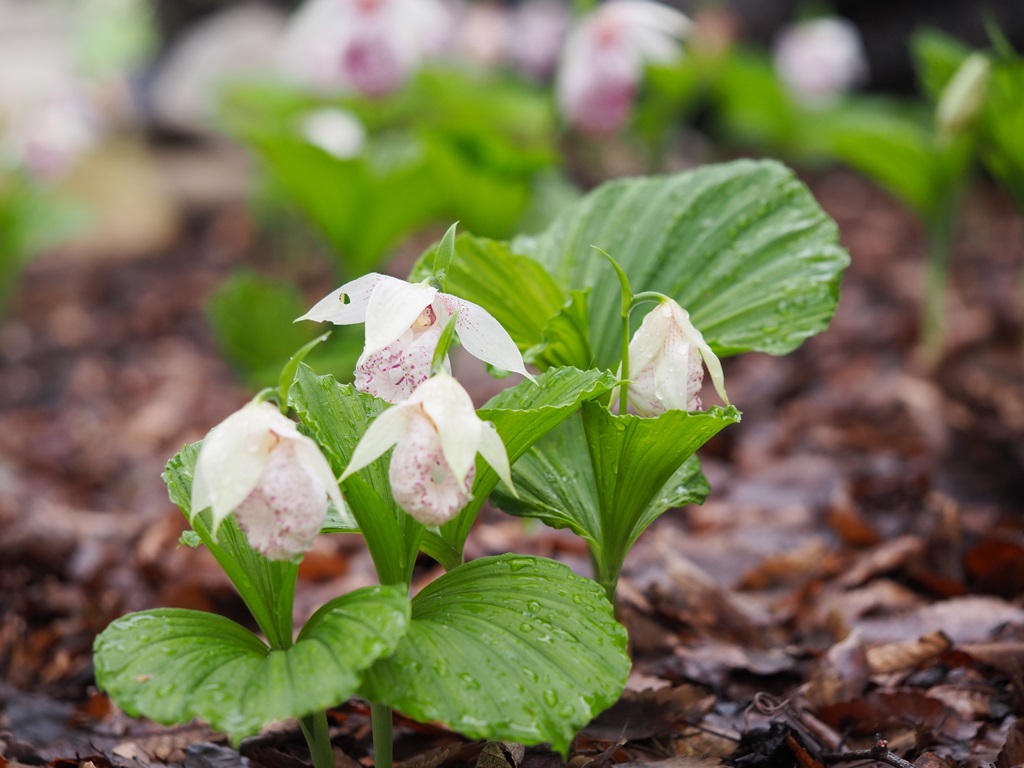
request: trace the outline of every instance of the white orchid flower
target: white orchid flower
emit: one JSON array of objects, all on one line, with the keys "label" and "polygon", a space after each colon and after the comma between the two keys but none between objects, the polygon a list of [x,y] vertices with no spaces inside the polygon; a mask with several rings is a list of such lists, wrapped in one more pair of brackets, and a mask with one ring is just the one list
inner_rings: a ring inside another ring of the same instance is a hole
[{"label": "white orchid flower", "polygon": [[192,488],[191,517],[209,507],[212,513],[213,533],[231,512],[253,548],[271,560],[290,560],[309,549],[324,523],[329,498],[340,512],[345,510],[338,484],[327,461],[314,441],[298,431],[297,425],[269,403],[250,403],[213,428],[204,440],[197,460]]},{"label": "white orchid flower", "polygon": [[395,446],[389,469],[389,478],[393,495],[399,506],[424,525],[440,525],[454,518],[470,499],[477,452],[482,456],[509,488],[513,489],[506,449],[493,424],[483,421],[477,416],[468,393],[455,379],[446,374],[439,374],[421,383],[408,399],[386,410],[376,418],[355,448],[349,464],[342,476],[342,481],[375,460],[390,448]]},{"label": "white orchid flower", "polygon": [[719,360],[689,319],[689,314],[674,300],[666,300],[646,315],[629,344],[629,369],[628,402],[638,415],[646,417],[657,416],[669,410],[700,410],[702,406],[700,396],[705,364],[709,372],[716,391],[725,403],[729,402],[725,391],[723,371]]},{"label": "white orchid flower", "polygon": [[689,19],[679,11],[651,0],[611,0],[584,17],[569,33],[557,74],[556,93],[561,111],[568,121],[585,132],[607,135],[617,132],[625,123],[632,109],[635,94],[647,64],[671,62],[682,54],[680,40],[690,32],[692,25]]},{"label": "white orchid flower", "polygon": [[286,71],[301,80],[315,86],[346,89],[371,96],[383,95],[398,89],[428,57],[440,52],[450,32],[451,16],[446,7],[436,0],[308,0],[296,12],[286,33],[282,54],[282,63]]},{"label": "white orchid flower", "polygon": [[790,26],[783,30],[775,42],[774,51],[775,68],[779,76],[796,99],[811,109],[828,106],[844,93],[864,80],[867,75],[867,63],[862,41],[857,28],[847,20],[837,17],[825,17],[802,22]]},{"label": "white orchid flower", "polygon": [[408,397],[429,376],[432,357],[444,325],[457,311],[456,330],[463,346],[470,354],[500,369],[519,373],[532,380],[515,343],[496,319],[480,306],[423,284],[415,284],[377,273],[370,273],[346,284],[329,294],[299,319],[344,325],[366,322],[365,346],[357,364],[355,384],[358,389],[391,402],[398,402]]}]

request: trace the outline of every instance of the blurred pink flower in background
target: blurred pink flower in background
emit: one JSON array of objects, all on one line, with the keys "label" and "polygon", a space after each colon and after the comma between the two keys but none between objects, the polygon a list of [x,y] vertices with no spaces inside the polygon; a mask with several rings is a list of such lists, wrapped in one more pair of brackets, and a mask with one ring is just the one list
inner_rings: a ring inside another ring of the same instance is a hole
[{"label": "blurred pink flower in background", "polygon": [[24,170],[34,178],[43,181],[54,181],[66,175],[81,156],[97,146],[101,137],[101,127],[97,116],[87,101],[71,88],[58,94],[48,95],[16,105],[6,121],[6,127],[0,142],[0,152],[7,164]]},{"label": "blurred pink flower in background", "polygon": [[569,24],[570,17],[567,5],[557,0],[525,0],[517,8],[511,19],[510,42],[510,58],[517,69],[538,80],[546,79],[553,74]]},{"label": "blurred pink flower in background", "polygon": [[559,106],[567,121],[584,132],[599,135],[613,134],[623,128],[632,110],[636,91],[648,63],[665,63],[680,57],[683,52],[680,40],[688,34],[692,25],[688,18],[678,11],[650,0],[611,0],[584,17],[571,29],[563,51],[557,75],[556,90]]},{"label": "blurred pink flower in background", "polygon": [[779,76],[796,99],[809,108],[828,106],[850,89],[864,81],[868,73],[866,57],[859,32],[853,24],[837,16],[810,20],[789,26],[779,34],[774,47],[775,68]]},{"label": "blurred pink flower in background", "polygon": [[402,86],[427,58],[440,52],[450,35],[452,21],[448,10],[437,0],[308,0],[294,15],[285,36],[282,53],[283,65],[287,72],[310,85],[354,91],[371,96],[384,95]]}]

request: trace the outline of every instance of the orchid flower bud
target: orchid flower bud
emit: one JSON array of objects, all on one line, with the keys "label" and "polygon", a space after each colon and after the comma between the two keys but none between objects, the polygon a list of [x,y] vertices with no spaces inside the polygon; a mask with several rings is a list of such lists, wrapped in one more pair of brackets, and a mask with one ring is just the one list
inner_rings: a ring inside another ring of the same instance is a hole
[{"label": "orchid flower bud", "polygon": [[936,111],[936,119],[940,136],[946,141],[962,133],[974,123],[983,108],[987,92],[991,67],[988,57],[980,53],[973,53],[964,60],[942,92]]},{"label": "orchid flower bud", "polygon": [[857,28],[850,22],[837,16],[810,20],[789,26],[777,38],[774,48],[775,69],[787,88],[800,103],[812,109],[830,105],[844,93],[864,80],[867,74],[867,64],[862,41]]},{"label": "orchid flower bud", "polygon": [[424,525],[440,525],[454,518],[470,499],[475,469],[475,456],[479,452],[509,488],[513,488],[505,445],[493,425],[479,419],[467,391],[451,375],[439,374],[421,383],[408,399],[386,410],[373,422],[356,447],[341,479],[343,480],[369,464],[395,445],[389,470],[392,494],[401,508]]},{"label": "orchid flower bud", "polygon": [[[388,276],[372,273],[344,285],[321,300],[299,320],[311,320],[342,325],[366,322],[366,339],[364,349],[357,363],[355,384],[358,389],[394,403],[404,400],[429,377],[432,358],[445,323],[458,311],[455,327],[462,345],[470,354],[498,368],[519,373],[532,380],[516,344],[496,319],[480,306],[422,284],[413,284]],[[450,371],[447,359],[444,367]]]},{"label": "orchid flower bud", "polygon": [[559,105],[568,122],[588,133],[600,135],[613,134],[622,128],[631,113],[636,90],[649,63],[666,63],[678,58],[682,52],[679,40],[689,34],[691,21],[679,11],[651,0],[611,0],[584,17],[569,33],[557,75],[556,92]]},{"label": "orchid flower bud", "polygon": [[669,410],[700,410],[702,406],[700,396],[705,364],[710,374],[715,388],[722,400],[728,404],[721,364],[698,330],[692,324],[686,311],[674,300],[666,300],[646,315],[629,344],[629,369],[628,402],[638,415],[646,417],[657,416]]},{"label": "orchid flower bud", "polygon": [[344,504],[332,469],[314,441],[298,431],[296,424],[269,403],[250,403],[213,428],[203,442],[196,465],[191,498],[192,517],[209,506],[212,513],[213,533],[231,512],[253,548],[271,560],[291,560],[310,548],[324,521],[330,500],[341,511]]}]

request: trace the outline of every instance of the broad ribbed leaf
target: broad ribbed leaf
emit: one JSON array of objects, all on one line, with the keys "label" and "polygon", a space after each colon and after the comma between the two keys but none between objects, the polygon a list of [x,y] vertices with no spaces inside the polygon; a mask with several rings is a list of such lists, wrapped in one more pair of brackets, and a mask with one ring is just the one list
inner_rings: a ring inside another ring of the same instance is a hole
[{"label": "broad ribbed leaf", "polygon": [[566,566],[545,559],[512,554],[474,561],[454,569],[432,583],[413,599],[413,616],[409,631],[393,654],[377,663],[366,675],[365,694],[421,721],[439,721],[472,738],[514,741],[529,744],[547,742],[564,755],[576,731],[619,698],[630,668],[625,629],[615,620],[612,609],[598,584],[573,574]]},{"label": "broad ribbed leaf", "polygon": [[606,183],[562,214],[542,236],[514,240],[512,249],[540,260],[563,288],[592,289],[589,308],[591,343],[597,360],[576,362],[579,367],[618,365],[620,344],[619,287],[605,259],[591,247],[598,246],[615,258],[629,277],[634,292],[654,290],[671,296],[689,311],[694,324],[720,355],[753,349],[783,355],[826,327],[837,304],[840,274],[848,263],[848,254],[838,246],[838,229],[792,172],[776,162],[740,160],[667,177],[627,179]]},{"label": "broad ribbed leaf", "polygon": [[[238,526],[233,515],[224,520],[214,537],[211,531],[209,513],[205,512],[192,516],[191,503],[191,491],[196,461],[201,447],[201,441],[186,446],[168,462],[163,477],[168,488],[170,500],[179,506],[186,517],[191,519],[194,530],[229,577],[260,627],[267,637],[283,642],[292,636],[292,607],[297,569],[297,565],[290,561],[271,561],[251,548],[245,535]],[[331,504],[331,510],[338,514]]]},{"label": "broad ribbed leaf", "polygon": [[362,156],[342,161],[277,127],[271,130],[240,130],[240,137],[260,155],[274,179],[310,220],[324,234],[336,253],[335,263],[340,275],[353,277],[374,268],[390,247],[440,213],[439,201],[433,187],[433,162],[419,140],[412,136],[392,137],[391,141],[375,141]]},{"label": "broad ribbed leaf", "polygon": [[160,609],[128,615],[112,623],[95,641],[94,659],[97,682],[130,716],[144,716],[163,724],[186,723],[196,717],[229,734],[235,742],[274,721],[308,714],[345,701],[360,685],[362,671],[395,648],[409,625],[409,599],[399,587],[376,587],[356,591],[328,603],[309,620],[292,648],[271,650],[254,634],[222,616],[184,609]]},{"label": "broad ribbed leaf", "polygon": [[[448,271],[448,292],[487,308],[523,351],[541,342],[543,331],[548,319],[559,311],[566,299],[563,292],[544,268],[533,259],[513,253],[507,243],[462,234],[455,239],[455,254]],[[421,257],[410,276],[411,281],[416,282],[430,277],[435,248],[431,248]]]},{"label": "broad ribbed leaf", "polygon": [[[328,521],[324,532],[363,532],[383,583],[408,583],[424,527],[400,509],[392,498],[388,476],[390,457],[389,451],[359,472],[344,488],[353,517],[346,519],[336,518]],[[349,463],[353,451],[372,421],[389,406],[387,402],[357,390],[351,385],[341,385],[331,376],[317,376],[307,365],[301,365],[289,393],[289,401],[322,448],[336,474],[340,476]]]},{"label": "broad ribbed leaf", "polygon": [[[615,385],[616,380],[610,373],[594,370],[582,371],[572,368],[555,368],[538,377],[537,383],[525,381],[496,395],[478,410],[479,417],[494,424],[505,445],[510,463],[514,463],[530,446],[574,413],[582,403],[605,394]],[[457,518],[442,526],[440,539],[447,545],[447,550],[437,548],[441,544],[431,533],[425,543],[425,550],[448,565],[461,561],[462,549],[471,527],[482,505],[498,482],[497,474],[483,461],[478,461],[472,500]]]},{"label": "broad ribbed leaf", "polygon": [[537,518],[554,527],[567,527],[585,538],[600,572],[602,584],[613,586],[629,549],[643,531],[666,509],[688,503],[704,501],[709,489],[693,456],[697,449],[724,427],[739,420],[739,412],[734,408],[715,407],[703,412],[670,411],[656,418],[641,418],[633,415],[617,416],[593,402],[584,405],[579,416],[572,418],[532,447],[511,470],[519,499],[498,488],[492,497],[497,506],[514,515]]},{"label": "broad ribbed leaf", "polygon": [[[350,384],[341,384],[331,375],[318,376],[307,364],[299,365],[295,379],[289,393],[289,402],[320,446],[336,474],[340,476],[349,463],[353,451],[372,421],[391,404],[357,390]],[[362,471],[376,489],[387,487],[388,460],[385,455]]]}]

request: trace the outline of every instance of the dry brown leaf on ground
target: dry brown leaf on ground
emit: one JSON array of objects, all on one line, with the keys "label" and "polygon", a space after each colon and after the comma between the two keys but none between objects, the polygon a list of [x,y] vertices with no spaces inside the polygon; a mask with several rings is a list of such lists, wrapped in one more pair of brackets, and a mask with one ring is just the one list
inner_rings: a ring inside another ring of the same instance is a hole
[{"label": "dry brown leaf on ground", "polygon": [[627,691],[617,703],[594,719],[584,730],[585,734],[592,738],[608,741],[656,738],[670,739],[681,723],[698,724],[716,703],[716,697],[701,686],[683,685],[675,687],[635,692]]},{"label": "dry brown leaf on ground", "polygon": [[866,650],[866,657],[873,675],[907,671],[925,662],[937,658],[952,648],[952,640],[943,632],[939,630],[916,639],[874,646]]}]

